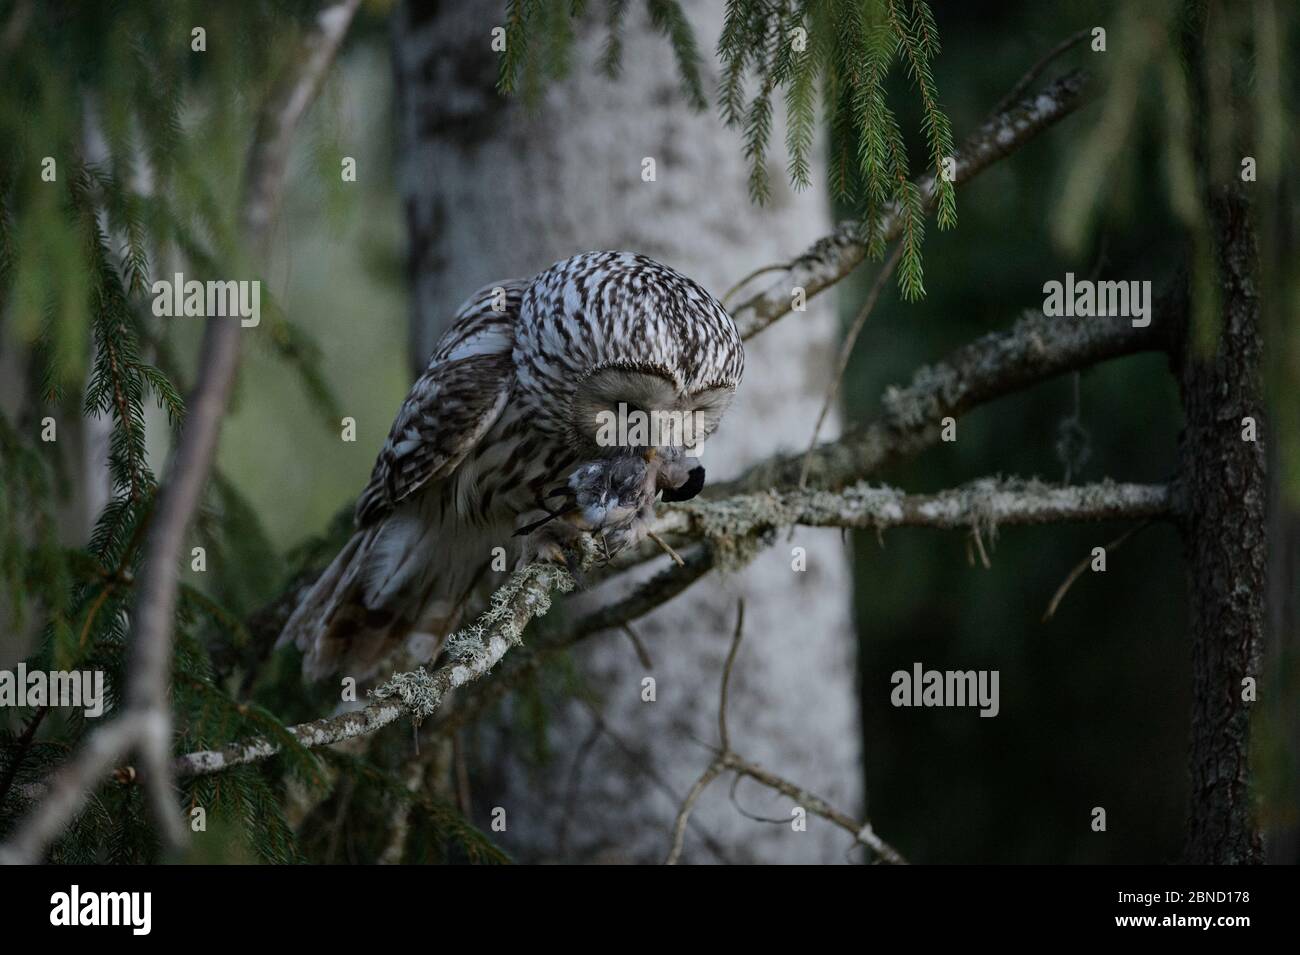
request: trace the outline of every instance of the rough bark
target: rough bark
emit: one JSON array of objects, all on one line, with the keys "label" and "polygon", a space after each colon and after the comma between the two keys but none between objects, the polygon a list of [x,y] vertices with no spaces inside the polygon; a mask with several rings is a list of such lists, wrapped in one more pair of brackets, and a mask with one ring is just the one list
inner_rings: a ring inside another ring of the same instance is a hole
[{"label": "rough bark", "polygon": [[[531,275],[560,258],[592,248],[628,248],[665,261],[719,294],[758,265],[781,260],[831,232],[829,205],[821,185],[797,196],[783,188],[784,171],[773,161],[774,202],[759,210],[746,198],[743,142],[711,113],[691,114],[680,94],[677,69],[668,41],[651,29],[640,4],[628,5],[622,76],[613,82],[596,71],[606,31],[596,16],[579,28],[571,78],[547,88],[535,113],[493,92],[497,65],[488,43],[497,10],[462,0],[433,7],[409,2],[398,15],[395,33],[402,173],[411,246],[412,364],[422,365],[443,322],[469,291],[498,278]],[[667,647],[648,674],[623,635],[589,641],[574,653],[585,682],[601,700],[608,729],[581,761],[581,741],[593,731],[591,713],[576,700],[548,708],[550,764],[531,766],[522,737],[505,735],[488,760],[493,777],[476,806],[504,805],[511,823],[502,844],[519,859],[660,861],[678,804],[700,770],[698,739],[711,739],[716,680],[737,598],[744,594],[755,624],[736,674],[735,726],[746,754],[854,813],[862,805],[847,554],[835,530],[801,530],[793,543],[808,548],[809,571],[792,573],[788,549],[770,549],[742,573],[696,589],[637,625],[646,639]],[[723,478],[779,449],[804,445],[823,392],[837,326],[831,302],[817,299],[798,322],[780,323],[748,345],[746,382],[708,454],[710,477]],[[844,834],[828,824],[800,833],[752,822],[736,811],[721,788],[702,797],[693,817],[740,860],[844,862]],[[722,4],[687,3],[702,51],[710,49],[720,30]],[[658,680],[658,702],[642,703],[639,683],[649,674]],[[656,158],[657,182],[642,182],[642,157]],[[785,804],[774,797],[755,811],[783,812]],[[667,782],[672,795],[650,783],[652,774]],[[698,840],[687,851],[687,859],[701,858]]]},{"label": "rough bark", "polygon": [[[1179,445],[1185,497],[1184,544],[1189,580],[1189,625],[1193,671],[1193,705],[1190,748],[1190,789],[1185,859],[1192,863],[1253,863],[1262,861],[1262,843],[1253,816],[1249,769],[1251,703],[1243,701],[1243,679],[1261,679],[1267,573],[1266,522],[1267,486],[1262,395],[1260,313],[1254,277],[1256,248],[1248,208],[1240,193],[1233,189],[1215,195],[1212,207],[1221,283],[1221,329],[1214,355],[1199,355],[1188,328],[1180,354],[1180,388],[1187,421]],[[1258,441],[1243,440],[1244,417],[1253,417],[1258,425]]]}]

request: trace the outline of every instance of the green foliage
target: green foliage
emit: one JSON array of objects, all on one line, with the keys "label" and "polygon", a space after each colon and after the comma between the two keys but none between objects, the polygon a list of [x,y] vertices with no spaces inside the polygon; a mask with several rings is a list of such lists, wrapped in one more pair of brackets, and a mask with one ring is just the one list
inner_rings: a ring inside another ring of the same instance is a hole
[{"label": "green foliage", "polygon": [[[1053,218],[1053,238],[1064,253],[1077,256],[1133,205],[1134,197],[1113,188],[1116,181],[1151,182],[1152,163],[1139,145],[1150,125],[1158,128],[1159,173],[1153,185],[1186,240],[1194,344],[1203,356],[1214,355],[1221,329],[1220,267],[1215,258],[1209,196],[1224,187],[1241,188],[1250,196],[1263,254],[1259,258],[1260,306],[1265,319],[1267,386],[1278,421],[1273,431],[1280,451],[1283,495],[1300,503],[1300,412],[1284,396],[1293,390],[1300,340],[1294,319],[1300,284],[1290,263],[1268,250],[1285,250],[1283,221],[1293,214],[1279,189],[1285,170],[1284,131],[1295,126],[1283,50],[1294,47],[1298,22],[1291,5],[1266,0],[1237,7],[1179,0],[1163,0],[1159,3],[1124,5],[1110,30],[1106,89],[1099,117],[1071,164]],[[1255,181],[1243,183],[1241,162],[1246,156],[1255,160]]]},{"label": "green foliage", "polygon": [[692,30],[677,0],[647,0],[647,7],[652,25],[669,40],[673,48],[681,78],[683,92],[689,104],[694,108],[703,109],[707,104],[699,71],[700,59]]},{"label": "green foliage", "polygon": [[[0,50],[5,83],[0,92],[0,320],[29,377],[14,415],[0,415],[0,623],[37,637],[27,664],[32,669],[90,669],[104,673],[107,714],[99,721],[70,708],[30,708],[0,721],[0,839],[17,824],[52,771],[122,705],[126,656],[142,555],[158,487],[150,460],[185,423],[184,367],[172,342],[174,320],[153,316],[150,299],[156,275],[179,271],[210,278],[255,274],[265,263],[247,262],[237,239],[240,177],[257,107],[315,2],[219,4],[143,0],[131,4],[86,4],[71,17],[56,4],[33,4],[20,42]],[[321,559],[319,547],[286,564],[236,485],[218,472],[208,487],[192,538],[206,549],[207,572],[183,578],[176,610],[171,693],[178,755],[262,736],[281,748],[275,760],[180,781],[184,809],[203,808],[212,828],[195,836],[194,857],[215,861],[297,862],[308,858],[289,819],[290,789],[320,801],[340,786],[402,789],[395,776],[361,763],[339,767],[302,746],[286,727],[288,718],[322,715],[337,694],[304,692],[298,672],[261,664],[275,635],[251,624],[272,598]],[[47,856],[51,862],[146,862],[159,860],[160,847],[131,767],[122,767],[99,788]],[[75,461],[78,417],[108,432],[108,497],[82,548],[62,545],[58,520],[68,511],[66,469],[82,481],[90,466]],[[340,413],[315,344],[264,291],[264,324],[257,337],[300,381],[332,428]],[[500,862],[500,854],[451,807],[430,800],[415,818],[420,843],[457,858]],[[312,166],[328,191],[338,179],[337,140],[323,130]],[[190,30],[200,24],[207,30],[207,51],[190,51]],[[44,417],[57,419],[58,441],[40,440]]]},{"label": "green foliage", "polygon": [[[401,862],[412,864],[467,862],[473,864],[508,864],[512,860],[450,803],[438,796],[414,791],[377,764],[334,749],[324,752],[325,759],[347,782],[303,824],[303,842],[312,861],[324,863],[378,858],[392,839],[394,822],[404,813],[407,831]],[[336,817],[340,806],[353,807],[341,833],[333,824],[321,824]],[[351,844],[346,850],[342,844],[345,839]]]},{"label": "green foliage", "polygon": [[26,442],[4,417],[0,414],[0,584],[3,588],[0,606],[5,606],[15,627],[24,626],[30,604],[42,605],[57,613],[67,611],[71,581],[68,555],[58,545],[51,506],[54,498],[53,476],[45,458]]},{"label": "green foliage", "polygon": [[[497,89],[506,94],[522,91],[529,104],[536,104],[545,80],[560,79],[568,75],[572,66],[572,49],[575,38],[573,21],[587,15],[587,4],[578,0],[568,3],[557,0],[507,0],[504,45],[500,55]],[[684,96],[693,108],[702,109],[707,105],[700,70],[700,57],[694,34],[678,0],[646,0],[646,11],[652,26],[670,42],[676,57]],[[601,68],[611,77],[618,75],[621,63],[623,30],[628,0],[606,0],[605,21],[609,32],[600,61]]]},{"label": "green foliage", "polygon": [[[903,134],[888,101],[890,73],[900,60],[921,99],[922,123],[934,177],[939,227],[950,228],[956,221],[954,185],[940,176],[942,160],[953,153],[950,123],[939,104],[931,63],[940,46],[930,6],[917,0],[803,0],[772,3],[756,0],[730,0],[718,51],[723,64],[719,104],[726,122],[743,130],[750,169],[750,191],[756,201],[766,201],[770,192],[765,162],[771,135],[772,99],[777,90],[784,91],[789,176],[796,189],[808,185],[818,84],[831,135],[829,173],[835,200],[859,208],[863,239],[872,258],[884,255],[884,223],[897,216],[904,248],[897,277],[903,297],[912,301],[924,294],[921,248],[924,236],[925,202],[911,176]],[[746,106],[746,80],[756,87]]]},{"label": "green foliage", "polygon": [[[1198,4],[1175,0],[1126,7],[1108,35],[1114,46],[1101,115],[1072,165],[1054,219],[1053,236],[1064,251],[1078,256],[1086,247],[1109,200],[1114,205],[1111,183],[1133,171],[1122,167],[1124,162],[1145,163],[1130,146],[1148,119],[1164,124],[1161,146],[1166,202],[1189,239],[1195,340],[1204,353],[1211,353],[1219,336],[1220,286],[1212,245],[1206,190],[1239,179],[1238,158],[1249,155],[1259,159],[1260,181],[1270,183],[1280,168],[1278,132],[1288,122],[1277,63],[1278,34],[1287,35],[1287,20],[1271,3],[1256,3],[1255,16],[1238,16],[1216,8],[1202,30]],[[1191,40],[1199,51],[1193,63],[1184,55]],[[1267,66],[1261,74],[1257,67],[1261,53]]]},{"label": "green foliage", "polygon": [[[928,166],[932,169],[938,226],[944,230],[956,224],[955,185],[941,176],[942,160],[954,153],[950,123],[940,104],[931,65],[940,48],[933,12],[924,0],[729,0],[717,50],[722,66],[717,102],[724,122],[743,131],[750,197],[762,204],[772,195],[766,161],[773,130],[774,100],[783,96],[786,118],[787,173],[794,188],[807,188],[818,117],[818,88],[830,140],[830,183],[835,199],[858,208],[862,239],[873,259],[884,256],[884,224],[897,220],[904,248],[898,271],[899,289],[906,300],[924,296],[922,249],[927,202],[911,176],[903,133],[888,100],[891,74],[899,63],[919,95]],[[504,94],[521,90],[534,103],[545,80],[562,78],[571,70],[572,20],[585,12],[585,4],[546,3],[541,0],[511,0],[507,5],[505,47],[500,56],[499,88]],[[692,29],[676,0],[646,0],[650,22],[673,44],[686,101],[697,110],[707,105],[700,76],[700,58]],[[619,74],[627,0],[611,0],[606,9],[607,40],[599,64],[610,77]]]}]

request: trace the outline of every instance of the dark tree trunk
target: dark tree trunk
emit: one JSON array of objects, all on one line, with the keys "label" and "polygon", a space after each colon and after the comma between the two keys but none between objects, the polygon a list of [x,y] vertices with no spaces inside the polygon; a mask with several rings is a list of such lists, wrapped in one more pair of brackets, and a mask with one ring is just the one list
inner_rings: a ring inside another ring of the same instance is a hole
[{"label": "dark tree trunk", "polygon": [[[1262,845],[1254,819],[1249,769],[1251,703],[1243,700],[1243,679],[1260,680],[1265,614],[1267,566],[1266,526],[1267,480],[1262,411],[1260,310],[1255,283],[1256,244],[1247,204],[1237,188],[1216,192],[1211,204],[1222,299],[1221,326],[1215,355],[1198,355],[1189,326],[1182,337],[1179,374],[1186,423],[1180,444],[1180,461],[1186,495],[1183,533],[1189,578],[1189,622],[1193,671],[1193,707],[1191,727],[1189,817],[1184,860],[1191,863],[1254,863],[1262,861]],[[1256,420],[1258,440],[1243,440],[1243,421],[1247,416]]]}]

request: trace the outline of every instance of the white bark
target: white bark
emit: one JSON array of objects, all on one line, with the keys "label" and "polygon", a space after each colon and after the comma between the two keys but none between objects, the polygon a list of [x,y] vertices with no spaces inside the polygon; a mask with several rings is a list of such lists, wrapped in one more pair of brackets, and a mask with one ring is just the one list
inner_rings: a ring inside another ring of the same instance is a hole
[{"label": "white bark", "polygon": [[[612,82],[595,71],[605,28],[594,21],[581,29],[572,78],[549,87],[536,114],[493,93],[496,61],[488,46],[496,12],[481,4],[458,0],[426,18],[404,7],[395,25],[402,171],[412,241],[412,363],[421,366],[445,320],[469,291],[496,278],[532,275],[554,261],[586,249],[622,248],[643,252],[685,272],[718,294],[758,266],[787,259],[830,231],[829,204],[821,185],[796,196],[785,187],[780,155],[773,156],[774,201],[758,210],[746,196],[742,143],[713,113],[691,114],[679,92],[677,68],[667,41],[650,30],[640,4],[629,5],[622,78]],[[750,616],[746,655],[737,667],[732,715],[736,750],[855,814],[863,802],[848,558],[838,530],[801,530],[733,577],[713,577],[637,625],[649,645],[660,647],[647,674],[626,637],[616,632],[586,642],[576,655],[589,684],[599,694],[609,729],[641,754],[630,761],[608,737],[596,742],[577,773],[572,764],[592,726],[587,710],[575,701],[550,713],[551,765],[531,768],[517,739],[493,757],[500,784],[485,804],[505,806],[511,823],[501,842],[520,859],[659,861],[664,856],[679,801],[700,771],[703,741],[713,742],[716,687],[738,596],[745,594]],[[830,371],[836,324],[832,302],[818,299],[797,322],[780,323],[748,345],[746,381],[706,460],[711,479],[726,478],[775,451],[805,445]],[[731,806],[724,786],[703,795],[692,817],[736,860],[844,862],[845,835],[813,819],[806,832],[753,822]],[[722,3],[686,4],[703,52],[712,49],[721,25]],[[746,809],[764,815],[789,815],[789,799],[761,792],[747,796]],[[641,679],[649,674],[657,680],[657,703],[641,702]],[[793,546],[807,548],[808,571],[791,570]],[[709,861],[696,837],[686,845],[685,861]],[[673,795],[654,785],[637,763],[653,766]],[[642,182],[643,158],[655,159],[657,182]]]}]

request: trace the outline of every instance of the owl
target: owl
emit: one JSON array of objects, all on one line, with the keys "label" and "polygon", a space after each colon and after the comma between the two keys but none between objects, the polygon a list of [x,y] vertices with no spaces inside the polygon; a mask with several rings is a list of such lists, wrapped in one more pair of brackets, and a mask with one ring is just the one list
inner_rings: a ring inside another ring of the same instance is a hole
[{"label": "owl", "polygon": [[[592,534],[598,554],[611,555],[645,536],[657,496],[679,501],[700,492],[705,472],[691,452],[716,429],[743,377],[744,355],[738,328],[720,303],[701,286],[680,273],[639,254],[590,251],[559,262],[529,280],[501,281],[480,289],[461,307],[401,407],[356,505],[354,535],[299,603],[279,638],[302,649],[304,674],[313,680],[341,670],[358,679],[371,674],[391,652],[415,635],[439,639],[456,628],[470,598],[496,560],[562,559],[573,535]],[[646,440],[636,428],[610,429],[629,418],[691,421],[691,440]]]}]

